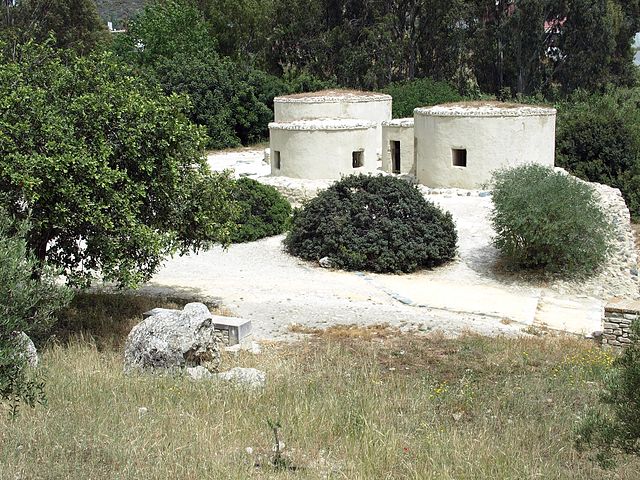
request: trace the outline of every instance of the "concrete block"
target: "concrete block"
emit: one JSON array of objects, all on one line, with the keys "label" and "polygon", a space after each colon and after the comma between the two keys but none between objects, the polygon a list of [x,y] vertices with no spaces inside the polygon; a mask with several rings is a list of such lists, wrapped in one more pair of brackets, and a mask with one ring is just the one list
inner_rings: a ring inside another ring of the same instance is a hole
[{"label": "concrete block", "polygon": [[242,343],[250,337],[252,330],[251,320],[234,317],[213,316],[214,328],[218,330],[222,330],[228,332],[230,346]]}]

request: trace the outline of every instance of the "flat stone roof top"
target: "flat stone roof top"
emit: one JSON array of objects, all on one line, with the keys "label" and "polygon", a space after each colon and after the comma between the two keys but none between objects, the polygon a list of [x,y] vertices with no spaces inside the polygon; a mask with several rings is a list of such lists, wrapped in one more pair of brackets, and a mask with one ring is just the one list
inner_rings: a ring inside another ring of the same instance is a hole
[{"label": "flat stone roof top", "polygon": [[269,130],[313,131],[352,130],[364,130],[378,127],[376,123],[371,121],[355,119],[314,119],[310,120],[299,120],[291,122],[279,123],[273,122],[268,124]]},{"label": "flat stone roof top", "polygon": [[356,90],[336,89],[329,89],[320,91],[295,94],[284,96],[276,97],[273,102],[280,103],[332,103],[339,102],[358,103],[387,101],[393,101],[390,95],[374,92],[369,92]]},{"label": "flat stone roof top", "polygon": [[527,116],[550,116],[556,114],[556,109],[550,107],[489,101],[484,102],[479,101],[475,102],[465,102],[451,103],[428,107],[417,108],[414,112],[419,115],[432,116],[440,116],[447,117],[451,116],[470,117],[502,117],[506,116],[510,117]]},{"label": "flat stone roof top", "polygon": [[632,314],[640,312],[640,300],[634,299],[613,298],[608,301],[605,307],[605,312],[616,313],[628,313]]},{"label": "flat stone roof top", "polygon": [[414,118],[410,117],[412,118],[391,119],[393,120],[382,122],[382,126],[393,127],[397,127],[410,128],[414,127]]}]

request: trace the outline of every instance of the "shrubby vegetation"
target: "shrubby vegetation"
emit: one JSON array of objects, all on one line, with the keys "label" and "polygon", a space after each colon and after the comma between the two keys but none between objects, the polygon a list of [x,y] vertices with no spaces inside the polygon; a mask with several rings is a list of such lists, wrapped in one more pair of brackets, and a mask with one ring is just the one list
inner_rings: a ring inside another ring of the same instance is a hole
[{"label": "shrubby vegetation", "polygon": [[438,82],[428,78],[409,81],[393,83],[387,86],[383,91],[393,97],[393,117],[398,118],[413,117],[413,110],[418,107],[427,106],[431,106],[439,104],[459,101],[463,98],[451,85],[445,82]]},{"label": "shrubby vegetation", "polygon": [[640,388],[640,345],[637,340],[640,339],[640,324],[637,320],[632,326],[632,331],[636,342],[629,345],[623,352],[621,356],[615,359],[612,370],[604,378],[604,388],[600,396],[600,407],[590,411],[579,427],[576,445],[579,451],[595,451],[595,459],[602,467],[610,467],[614,465],[615,457],[622,454],[640,456],[640,399],[638,395]]},{"label": "shrubby vegetation", "polygon": [[214,242],[228,242],[235,214],[230,196],[231,185],[227,176],[211,173],[202,154],[206,139],[204,132],[187,120],[188,98],[179,95],[165,96],[159,88],[141,79],[106,53],[83,58],[61,55],[46,47],[28,44],[19,49],[16,61],[5,57],[0,64],[0,95],[3,103],[0,118],[0,205],[18,219],[31,218],[27,240],[29,248],[42,263],[46,260],[64,272],[71,283],[83,284],[99,272],[104,279],[132,286],[150,277],[168,254],[204,247]]},{"label": "shrubby vegetation", "polygon": [[335,267],[348,270],[365,270],[377,272],[410,272],[420,268],[433,267],[452,259],[456,252],[457,234],[450,214],[442,211],[424,198],[416,188],[395,177],[355,175],[346,177],[332,185],[294,214],[290,231],[285,240],[286,249],[292,254],[308,260],[318,260],[327,256]]},{"label": "shrubby vegetation", "polygon": [[560,172],[555,172],[550,168],[533,164],[499,171],[494,174],[492,190],[494,209],[491,219],[496,235],[494,243],[512,268],[533,269],[565,274],[586,273],[593,271],[604,261],[608,252],[611,227],[599,205],[596,195],[590,186]]},{"label": "shrubby vegetation", "polygon": [[55,319],[54,314],[70,300],[70,291],[56,285],[53,272],[37,262],[31,253],[25,238],[29,230],[28,225],[23,222],[13,222],[4,211],[0,211],[0,399],[0,403],[8,402],[14,415],[21,403],[33,406],[44,399],[43,382],[29,367],[24,343],[25,339],[20,333],[32,336],[39,336],[47,332]]},{"label": "shrubby vegetation", "polygon": [[254,241],[266,237],[283,233],[289,224],[292,210],[289,202],[272,186],[264,185],[257,181],[249,178],[241,178],[234,182],[232,196],[238,205],[238,228],[231,234],[231,241],[235,243]]},{"label": "shrubby vegetation", "polygon": [[640,88],[631,89],[611,89],[602,95],[580,92],[572,96],[558,106],[557,147],[557,164],[565,168],[573,174],[588,181],[603,183],[620,189],[634,218],[640,218],[640,111],[638,107],[640,100]]}]

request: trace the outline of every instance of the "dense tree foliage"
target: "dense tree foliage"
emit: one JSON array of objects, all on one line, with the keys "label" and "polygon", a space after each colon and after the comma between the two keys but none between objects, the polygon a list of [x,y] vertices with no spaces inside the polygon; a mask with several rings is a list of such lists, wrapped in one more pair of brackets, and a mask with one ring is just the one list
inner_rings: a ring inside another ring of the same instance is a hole
[{"label": "dense tree foliage", "polygon": [[236,243],[247,242],[283,233],[289,224],[292,211],[290,203],[273,187],[249,178],[240,178],[233,184],[233,198],[238,204],[238,228],[232,234],[232,242]]},{"label": "dense tree foliage", "polygon": [[125,28],[129,20],[134,17],[143,8],[145,4],[150,2],[147,0],[95,0],[97,5],[99,14],[105,23],[107,22],[111,22],[114,29],[121,29]]},{"label": "dense tree foliage", "polygon": [[556,151],[556,163],[583,179],[606,184],[620,189],[634,217],[640,218],[640,112],[638,108],[640,101],[640,89],[612,89],[601,95],[587,94],[583,92],[577,93],[558,106],[558,113]]},{"label": "dense tree foliage", "polygon": [[0,114],[0,203],[15,218],[30,218],[32,223],[28,235],[28,245],[40,261],[46,260],[63,271],[72,282],[83,282],[99,272],[106,279],[132,286],[153,274],[166,255],[208,245],[212,242],[227,242],[233,216],[230,199],[230,183],[225,176],[211,174],[202,153],[206,138],[203,131],[189,122],[184,113],[189,107],[187,98],[175,95],[166,97],[159,88],[136,77],[131,70],[119,64],[107,53],[84,58],[62,58],[49,49],[28,44],[19,50],[16,61],[5,57],[0,64],[0,95],[3,107]]},{"label": "dense tree foliage", "polygon": [[30,40],[41,42],[47,40],[52,34],[57,48],[70,48],[81,54],[86,54],[108,39],[106,25],[100,18],[94,0],[17,0],[3,2],[4,9],[0,25],[3,40],[7,43],[11,51],[18,45]]},{"label": "dense tree foliage", "polygon": [[507,265],[519,269],[529,269],[568,275],[590,273],[600,266],[608,254],[611,226],[600,206],[596,195],[591,186],[563,173],[541,165],[531,164],[495,172],[493,178],[492,196],[494,207],[491,219],[496,235],[493,243],[500,250]]},{"label": "dense tree foliage", "polygon": [[451,214],[443,212],[433,204],[426,201],[418,189],[395,177],[380,176],[353,175],[341,179],[306,204],[303,209],[294,213],[291,228],[285,240],[286,249],[292,254],[308,260],[318,261],[326,256],[335,267],[350,270],[365,270],[377,272],[410,272],[420,268],[434,267],[454,258],[456,251],[457,236]]},{"label": "dense tree foliage", "polygon": [[8,402],[14,414],[21,403],[33,406],[44,398],[43,385],[42,381],[29,366],[24,335],[38,336],[46,332],[53,322],[55,312],[66,304],[70,299],[70,291],[55,284],[55,278],[50,270],[45,268],[39,278],[34,278],[32,272],[38,265],[28,248],[25,238],[29,229],[25,222],[13,222],[4,211],[0,211],[0,398],[0,402]]},{"label": "dense tree foliage", "polygon": [[418,107],[425,106],[430,106],[439,104],[459,101],[463,98],[451,85],[445,82],[437,82],[427,78],[425,79],[417,79],[410,81],[392,83],[386,87],[383,91],[393,97],[393,117],[398,118],[413,117],[413,110]]}]

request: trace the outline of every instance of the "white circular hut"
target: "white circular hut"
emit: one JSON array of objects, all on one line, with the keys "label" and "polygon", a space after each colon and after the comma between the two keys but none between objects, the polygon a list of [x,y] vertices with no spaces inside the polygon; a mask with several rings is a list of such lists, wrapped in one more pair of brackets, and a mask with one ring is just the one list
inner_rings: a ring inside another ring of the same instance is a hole
[{"label": "white circular hut", "polygon": [[377,166],[379,142],[376,123],[371,121],[348,119],[318,119],[314,120],[300,120],[283,123],[269,123],[271,175],[310,179],[337,179],[345,175],[375,171]]},{"label": "white circular hut", "polygon": [[416,174],[414,149],[414,118],[404,118],[382,122],[382,169],[386,172],[396,174]]},{"label": "white circular hut", "polygon": [[[374,92],[334,89],[276,97],[274,101],[274,123],[286,123],[301,120],[324,119],[345,119],[366,120],[376,123],[377,132],[381,140],[381,123],[392,119],[392,99],[390,95]],[[380,154],[380,146],[377,153]]]},{"label": "white circular hut", "polygon": [[555,152],[555,130],[556,110],[552,108],[495,102],[465,102],[418,109],[414,110],[415,128],[416,175],[419,183],[435,188],[446,188],[451,187],[469,189],[480,188],[489,182],[492,172],[501,168],[530,163],[554,166]]}]

